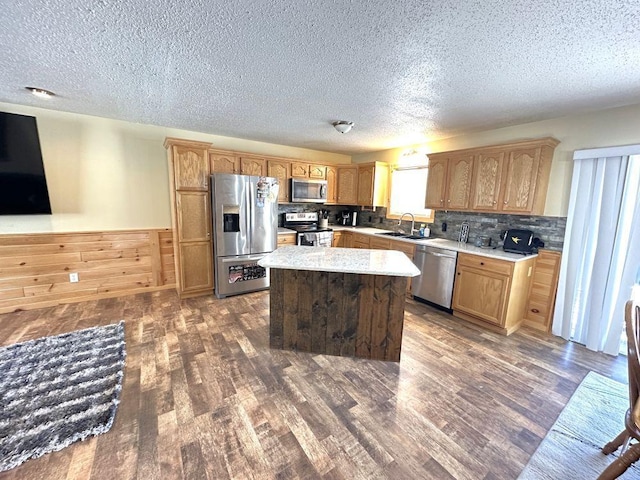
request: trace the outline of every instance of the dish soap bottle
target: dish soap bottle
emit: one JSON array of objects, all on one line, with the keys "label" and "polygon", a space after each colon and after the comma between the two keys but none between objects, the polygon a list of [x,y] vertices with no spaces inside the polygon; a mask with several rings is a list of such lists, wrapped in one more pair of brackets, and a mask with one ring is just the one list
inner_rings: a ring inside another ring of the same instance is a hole
[{"label": "dish soap bottle", "polygon": [[426,224],[421,224],[420,227],[419,231],[419,235],[420,237],[424,237],[425,236],[425,232]]}]

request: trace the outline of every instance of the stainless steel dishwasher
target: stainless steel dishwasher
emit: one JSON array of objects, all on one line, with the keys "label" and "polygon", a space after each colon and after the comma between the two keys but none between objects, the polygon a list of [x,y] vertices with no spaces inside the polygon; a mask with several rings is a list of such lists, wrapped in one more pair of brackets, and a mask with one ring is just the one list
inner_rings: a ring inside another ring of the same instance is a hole
[{"label": "stainless steel dishwasher", "polygon": [[425,300],[448,309],[451,309],[452,298],[457,258],[457,252],[455,251],[423,245],[418,245],[414,257],[414,262],[421,272],[419,276],[413,278],[412,283],[412,295],[420,299]]}]

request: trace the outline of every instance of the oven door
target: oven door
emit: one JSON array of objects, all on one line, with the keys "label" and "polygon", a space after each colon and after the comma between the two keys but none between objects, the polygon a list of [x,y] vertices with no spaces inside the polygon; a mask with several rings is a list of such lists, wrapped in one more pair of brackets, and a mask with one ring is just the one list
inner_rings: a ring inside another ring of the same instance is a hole
[{"label": "oven door", "polygon": [[332,245],[333,235],[333,231],[323,231],[319,232],[299,232],[297,238],[297,245],[308,246],[320,246],[329,247]]}]

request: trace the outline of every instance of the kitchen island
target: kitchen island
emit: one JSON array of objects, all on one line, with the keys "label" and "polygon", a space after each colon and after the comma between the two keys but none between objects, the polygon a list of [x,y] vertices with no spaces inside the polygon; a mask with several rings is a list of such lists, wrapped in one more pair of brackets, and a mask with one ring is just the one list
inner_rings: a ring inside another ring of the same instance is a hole
[{"label": "kitchen island", "polygon": [[405,297],[408,278],[420,274],[419,270],[404,253],[396,251],[316,247],[284,246],[262,258],[258,264],[270,269],[270,344],[272,348],[399,362],[401,350]]}]

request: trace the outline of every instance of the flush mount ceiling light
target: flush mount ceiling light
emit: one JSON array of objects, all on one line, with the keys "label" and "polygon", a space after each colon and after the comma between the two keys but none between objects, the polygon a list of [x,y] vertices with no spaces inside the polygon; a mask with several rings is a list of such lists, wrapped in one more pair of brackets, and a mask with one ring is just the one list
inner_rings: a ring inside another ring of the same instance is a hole
[{"label": "flush mount ceiling light", "polygon": [[332,123],[332,124],[337,131],[342,134],[349,132],[352,128],[354,124],[354,122],[346,121],[336,121]]},{"label": "flush mount ceiling light", "polygon": [[25,87],[25,89],[29,90],[32,94],[40,98],[51,98],[55,96],[55,93],[52,92],[47,90],[35,87]]}]

